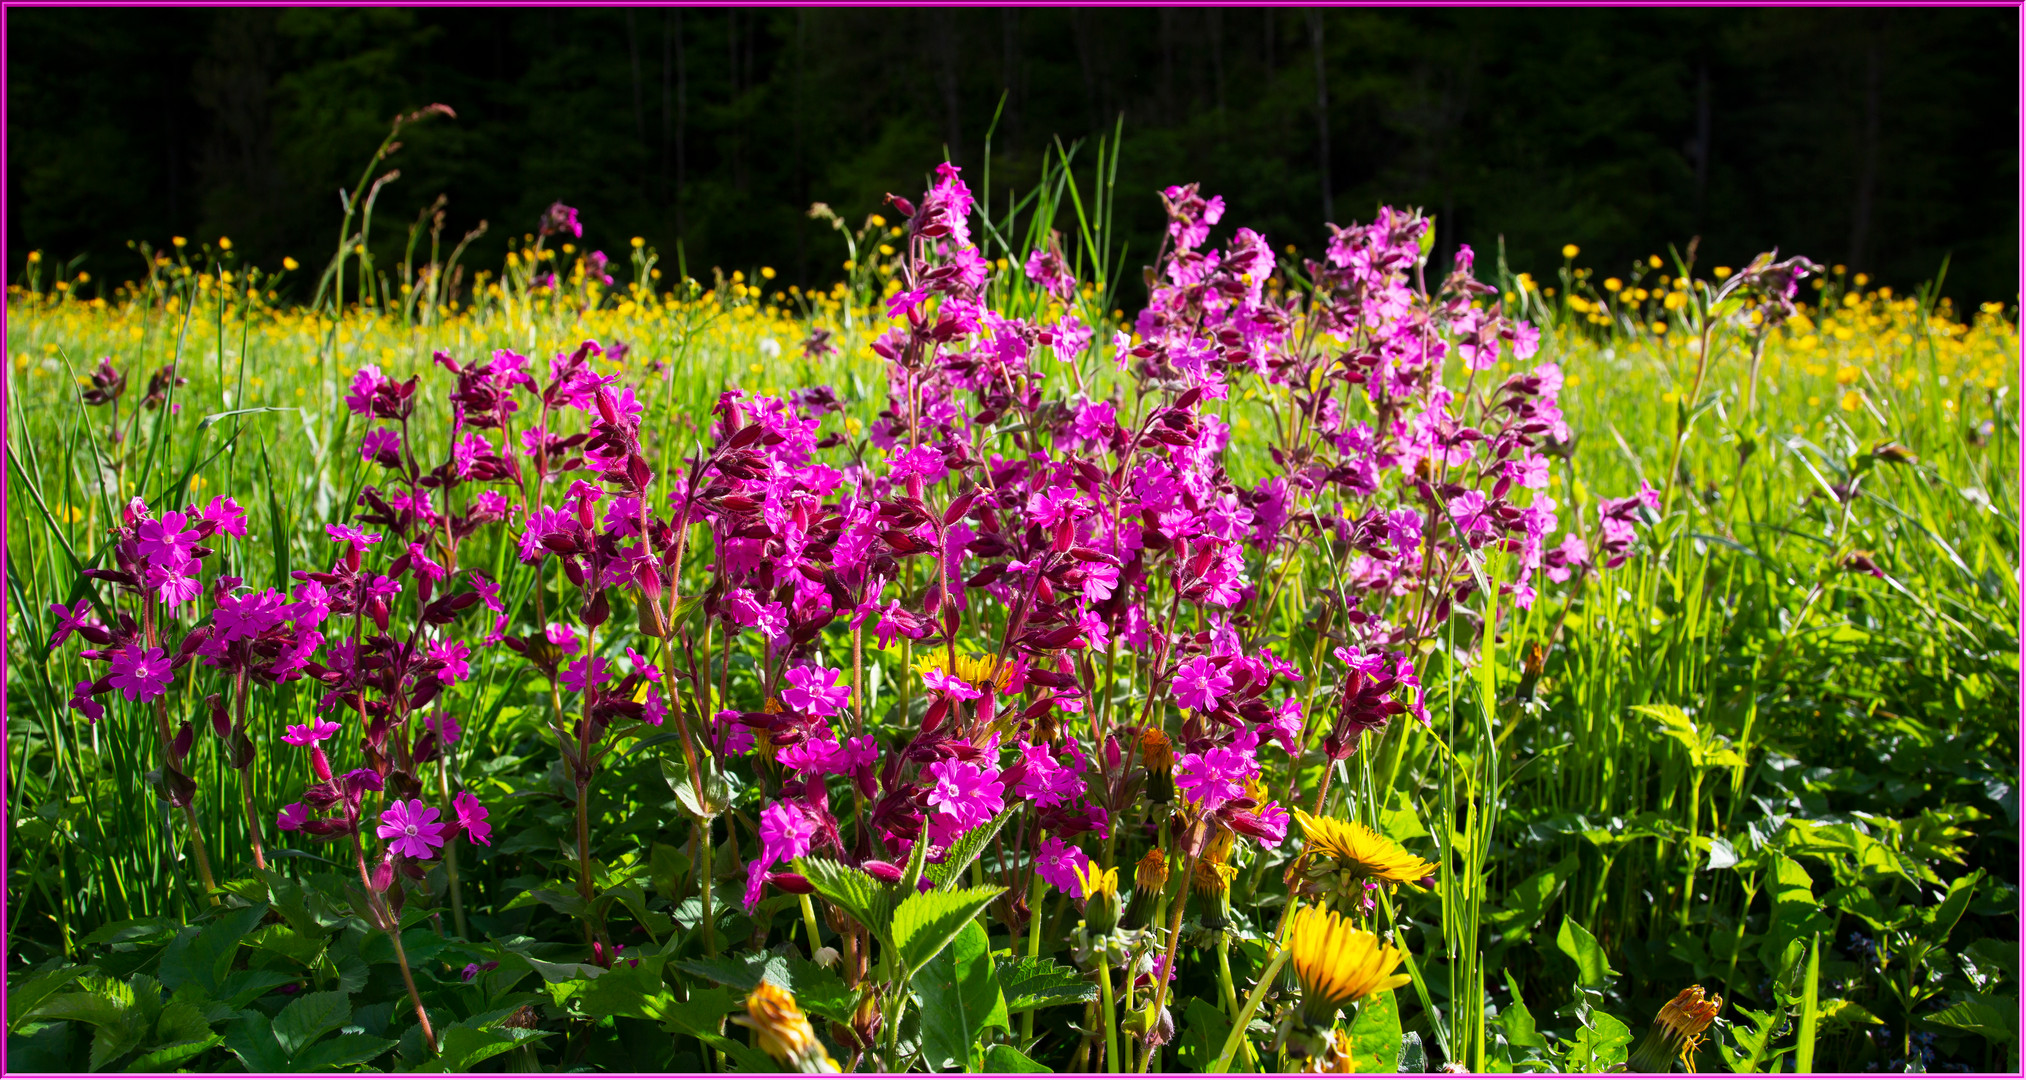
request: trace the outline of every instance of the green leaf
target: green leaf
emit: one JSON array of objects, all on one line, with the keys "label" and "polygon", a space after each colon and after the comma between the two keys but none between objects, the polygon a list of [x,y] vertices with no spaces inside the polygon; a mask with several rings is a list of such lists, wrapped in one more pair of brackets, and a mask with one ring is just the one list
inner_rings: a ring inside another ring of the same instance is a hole
[{"label": "green leaf", "polygon": [[29,975],[17,975],[6,990],[7,1030],[12,1033],[31,1015],[39,1004],[83,975],[96,974],[96,967],[67,965],[50,971]]},{"label": "green leaf", "polygon": [[1569,1047],[1564,1064],[1568,1072],[1602,1072],[1615,1071],[1625,1063],[1632,1032],[1624,1022],[1608,1013],[1591,1010],[1588,1024],[1580,1029]]},{"label": "green leaf", "polygon": [[527,1029],[504,1028],[486,1029],[460,1026],[444,1031],[439,1042],[438,1055],[424,1069],[433,1072],[471,1072],[471,1066],[546,1036],[548,1033]]},{"label": "green leaf", "polygon": [[271,1029],[273,1037],[284,1053],[292,1057],[329,1032],[337,1030],[350,1022],[352,1011],[347,994],[336,990],[303,994],[295,998],[275,1016]]},{"label": "green leaf", "polygon": [[1176,1053],[1180,1063],[1194,1072],[1206,1072],[1215,1064],[1230,1033],[1230,1020],[1221,1009],[1193,996],[1179,1010],[1182,1014],[1182,1030]]},{"label": "green leaf", "polygon": [[658,1019],[673,998],[663,979],[660,958],[655,957],[636,965],[622,963],[591,980],[578,997],[577,1008],[590,1017],[619,1016]]},{"label": "green leaf", "polygon": [[1741,1006],[1737,1010],[1741,1017],[1750,1021],[1750,1025],[1735,1022],[1728,1026],[1736,1045],[1736,1050],[1722,1040],[1716,1041],[1720,1054],[1733,1072],[1745,1073],[1766,1071],[1762,1067],[1772,1050],[1773,1041],[1786,1022],[1784,1009],[1762,1012]]},{"label": "green leaf", "polygon": [[983,1060],[983,1072],[993,1074],[1052,1073],[1052,1069],[1033,1060],[1012,1046],[1005,1044],[996,1044],[986,1049]]},{"label": "green leaf", "polygon": [[1515,1046],[1536,1048],[1544,1051],[1549,1049],[1547,1041],[1538,1032],[1535,1021],[1525,1004],[1518,986],[1508,970],[1504,975],[1505,983],[1512,1000],[1509,1006],[1500,1012],[1496,1021],[1508,1042]]},{"label": "green leaf", "polygon": [[1609,987],[1611,977],[1619,974],[1610,967],[1604,952],[1594,936],[1571,917],[1566,916],[1557,937],[1557,947],[1566,955],[1576,962],[1578,970],[1578,984],[1588,989],[1602,990]]},{"label": "green leaf", "polygon": [[172,991],[193,981],[207,990],[215,990],[233,965],[242,942],[261,923],[268,911],[267,904],[256,904],[248,907],[228,910],[192,936],[188,927],[165,949],[158,969],[161,981]]},{"label": "green leaf", "polygon": [[733,792],[723,774],[710,774],[703,783],[703,798],[699,800],[696,786],[692,783],[686,762],[676,758],[664,756],[658,760],[663,777],[678,801],[691,816],[703,821],[711,821],[731,806]]},{"label": "green leaf", "polygon": [[1921,918],[1927,932],[1928,939],[1937,945],[1945,945],[1949,935],[1969,904],[1985,872],[1980,868],[1951,881],[1944,899],[1935,907],[1922,911]]},{"label": "green leaf", "polygon": [[288,925],[274,924],[261,927],[247,938],[247,944],[256,949],[268,951],[306,967],[312,967],[325,948],[326,942],[324,938],[305,936]]},{"label": "green leaf", "polygon": [[664,1030],[696,1038],[711,1048],[722,1051],[736,1063],[743,1072],[779,1072],[779,1066],[763,1052],[743,1042],[725,1037],[720,1031],[726,1017],[737,1005],[731,991],[721,988],[692,991],[688,1002],[673,1002],[659,1021]]},{"label": "green leaf", "polygon": [[[283,970],[244,969],[230,972],[210,996],[235,1010],[240,1009],[272,990],[298,980],[298,976]],[[364,967],[360,965],[359,977],[355,989],[364,985]],[[192,984],[188,989],[202,993],[201,989]],[[357,957],[346,957],[353,963],[358,963]],[[344,966],[339,963],[338,968],[342,973]]]},{"label": "green leaf", "polygon": [[1351,1072],[1396,1072],[1402,1044],[1402,1034],[1399,1011],[1393,991],[1386,990],[1364,999],[1350,1028]]},{"label": "green leaf", "polygon": [[933,1071],[966,1070],[971,1060],[971,1048],[988,1026],[1008,1027],[1005,1001],[994,975],[988,936],[975,921],[964,921],[954,933],[947,950],[938,946],[938,955],[921,967],[911,983],[921,999],[922,1042],[928,1068]]},{"label": "green leaf", "polygon": [[1050,957],[1018,957],[997,965],[997,975],[1010,1012],[1022,1012],[1056,1005],[1080,1003],[1096,1000],[1100,993],[1090,978],[1075,970],[1058,964]]},{"label": "green leaf", "polygon": [[1767,932],[1759,948],[1760,960],[1767,970],[1776,975],[1782,970],[1781,962],[1791,945],[1815,934],[1833,929],[1832,924],[1822,915],[1813,891],[1813,882],[1806,870],[1795,860],[1781,855],[1773,866],[1773,880],[1770,884],[1771,917]]},{"label": "green leaf", "polygon": [[971,924],[1004,889],[998,885],[914,894],[902,901],[893,914],[891,929],[891,943],[897,952],[903,978],[908,980],[948,945],[966,925]]},{"label": "green leaf", "polygon": [[167,1003],[155,1021],[153,1043],[158,1046],[200,1040],[211,1035],[211,1024],[203,1009],[193,1002],[186,1000],[175,1000]]},{"label": "green leaf", "polygon": [[32,1018],[39,1021],[56,1020],[73,1020],[99,1027],[120,1024],[123,1014],[131,1007],[128,1003],[114,1000],[103,993],[80,991],[56,995],[45,1001]]},{"label": "green leaf", "polygon": [[2018,1006],[2014,997],[1974,993],[1967,993],[1942,1009],[1919,1017],[1919,1022],[1926,1025],[1937,1025],[1977,1034],[2000,1045],[2016,1042],[2018,1038]]},{"label": "green leaf", "polygon": [[240,1061],[249,1073],[275,1073],[288,1071],[290,1064],[288,1056],[277,1043],[272,1033],[269,1017],[251,1010],[240,1013],[240,1019],[229,1027],[224,1036],[224,1044]]},{"label": "green leaf", "polygon": [[1009,806],[990,821],[969,830],[950,844],[943,862],[939,864],[929,864],[924,867],[925,873],[936,887],[946,887],[959,880],[961,876],[979,856],[1019,807]]},{"label": "green leaf", "polygon": [[826,859],[806,857],[794,860],[795,869],[811,882],[817,893],[842,908],[883,941],[890,942],[889,934],[892,909],[888,893],[878,880],[862,870],[841,865]]},{"label": "green leaf", "polygon": [[677,969],[744,992],[752,992],[762,981],[769,981],[792,992],[798,992],[786,957],[770,953],[755,955],[689,959],[672,962]]},{"label": "green leaf", "polygon": [[208,1033],[199,1039],[156,1047],[139,1056],[126,1066],[126,1072],[160,1072],[175,1071],[175,1067],[223,1042],[224,1036],[213,1033]]},{"label": "green leaf", "polygon": [[1528,940],[1534,927],[1540,922],[1578,865],[1579,858],[1572,854],[1551,867],[1524,880],[1503,894],[1506,907],[1487,914],[1486,921],[1503,935],[1506,942],[1516,944]]},{"label": "green leaf", "polygon": [[362,1033],[342,1033],[334,1037],[318,1042],[291,1060],[292,1071],[310,1072],[362,1065],[378,1057],[398,1045],[397,1040],[378,1037]]}]

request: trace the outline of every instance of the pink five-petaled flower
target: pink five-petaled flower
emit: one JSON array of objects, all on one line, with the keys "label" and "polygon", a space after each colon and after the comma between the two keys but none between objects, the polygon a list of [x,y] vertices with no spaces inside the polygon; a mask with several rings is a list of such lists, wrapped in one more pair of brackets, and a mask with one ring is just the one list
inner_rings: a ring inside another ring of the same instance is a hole
[{"label": "pink five-petaled flower", "polygon": [[137,644],[129,644],[111,658],[110,684],[112,688],[121,690],[129,702],[149,702],[162,695],[173,676],[169,659],[161,648],[145,648]]},{"label": "pink five-petaled flower", "polygon": [[1077,899],[1083,899],[1083,887],[1077,872],[1079,868],[1087,870],[1091,861],[1088,855],[1078,847],[1065,844],[1058,837],[1050,836],[1042,841],[1035,860],[1035,870],[1046,883]]},{"label": "pink five-petaled flower", "polygon": [[942,692],[953,700],[960,701],[977,699],[982,696],[981,692],[959,677],[946,673],[940,668],[933,668],[923,673],[923,682],[929,689]]},{"label": "pink five-petaled flower", "polygon": [[191,558],[191,550],[199,537],[196,531],[182,529],[188,520],[182,512],[165,511],[158,520],[144,520],[137,526],[135,534],[136,545],[144,558],[158,566],[171,566]]},{"label": "pink five-petaled flower", "polygon": [[453,801],[453,808],[457,816],[457,827],[464,829],[471,841],[490,847],[491,826],[487,820],[489,812],[476,798],[467,792],[459,792]]},{"label": "pink five-petaled flower", "polygon": [[284,831],[300,831],[308,821],[309,815],[307,807],[301,802],[287,804],[279,813],[277,817],[277,826]]},{"label": "pink five-petaled flower", "polygon": [[764,875],[776,863],[797,858],[807,854],[818,824],[817,819],[799,804],[783,801],[768,806],[762,812],[758,831],[761,843],[760,857],[749,865],[748,885],[744,897],[745,906],[750,910],[760,899]]},{"label": "pink five-petaled flower", "polygon": [[454,685],[468,677],[470,672],[469,657],[470,649],[463,641],[452,640],[443,644],[429,647],[429,659],[442,663],[438,678],[446,685]]},{"label": "pink five-petaled flower", "polygon": [[285,743],[296,746],[314,746],[336,735],[340,729],[340,725],[336,722],[313,719],[309,724],[288,726],[283,737]]},{"label": "pink five-petaled flower", "polygon": [[327,524],[326,531],[332,541],[346,542],[361,547],[377,543],[382,539],[382,535],[377,533],[366,533],[353,526],[342,524]]},{"label": "pink five-petaled flower", "polygon": [[246,513],[230,496],[217,496],[212,499],[203,512],[203,517],[215,522],[220,532],[242,538],[246,535]]},{"label": "pink five-petaled flower", "polygon": [[1233,680],[1221,672],[1209,658],[1200,655],[1179,666],[1170,686],[1180,707],[1207,711],[1215,708],[1220,696],[1232,688]]},{"label": "pink five-petaled flower", "polygon": [[281,623],[288,613],[284,611],[284,597],[277,591],[270,589],[243,596],[226,596],[219,599],[213,614],[213,624],[219,641],[227,643],[245,638],[255,637]]},{"label": "pink five-petaled flower", "polygon": [[837,715],[850,699],[851,687],[837,685],[842,674],[841,670],[809,666],[788,669],[785,677],[790,686],[781,693],[782,701],[794,708],[813,716],[827,717]]},{"label": "pink five-petaled flower", "polygon": [[928,825],[931,842],[945,846],[964,832],[990,820],[1004,808],[1003,788],[997,770],[975,763],[950,759],[932,763],[927,770],[932,782],[925,800],[933,811]]},{"label": "pink five-petaled flower", "polygon": [[67,607],[60,603],[53,603],[49,605],[50,612],[58,617],[58,625],[49,642],[49,647],[52,651],[66,640],[73,632],[94,625],[87,619],[91,603],[90,597],[84,597],[79,599],[74,607]]},{"label": "pink five-petaled flower", "polygon": [[442,744],[447,746],[456,744],[460,739],[463,729],[455,718],[447,714],[439,714],[431,715],[425,722],[426,729],[437,734]]},{"label": "pink five-petaled flower", "polygon": [[573,691],[582,693],[602,687],[608,680],[608,666],[602,657],[590,656],[567,666],[563,669],[562,678],[564,685]]},{"label": "pink five-petaled flower", "polygon": [[564,655],[573,655],[579,650],[581,643],[574,628],[565,624],[552,622],[545,629],[545,636],[549,643],[554,646]]},{"label": "pink five-petaled flower", "polygon": [[381,839],[389,841],[389,852],[417,859],[427,859],[434,856],[434,849],[443,847],[446,825],[437,822],[441,812],[418,799],[403,801],[396,798],[381,813],[377,834]]},{"label": "pink five-petaled flower", "polygon": [[1183,754],[1177,761],[1176,783],[1188,799],[1198,804],[1206,813],[1244,795],[1246,781],[1259,771],[1256,762],[1251,756],[1230,747],[1215,747],[1201,754]]}]

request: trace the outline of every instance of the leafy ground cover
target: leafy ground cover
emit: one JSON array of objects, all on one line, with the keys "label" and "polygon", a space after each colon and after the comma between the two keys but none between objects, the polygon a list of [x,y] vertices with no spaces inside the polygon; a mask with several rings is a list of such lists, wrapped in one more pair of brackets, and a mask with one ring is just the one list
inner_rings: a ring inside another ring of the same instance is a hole
[{"label": "leafy ground cover", "polygon": [[1032,192],[972,191],[954,171],[854,224],[819,206],[847,259],[831,291],[778,288],[769,269],[699,275],[638,245],[621,260],[577,249],[575,212],[558,204],[501,267],[473,273],[425,215],[400,266],[374,266],[356,245],[373,207],[364,177],[310,304],[281,304],[279,286],[310,270],[241,266],[224,240],[136,248],[143,273],[115,288],[37,257],[7,294],[8,1064],[17,1069],[1337,1071],[1864,1070],[2017,1068],[2017,311],[1901,294],[1799,258],[1700,268],[1692,247],[1612,271],[1516,273],[1483,252],[1438,275],[1426,218],[1389,209],[1307,253],[1224,223],[1224,200],[1172,187],[1160,252],[1114,251],[1104,148],[1087,172],[1064,150]]}]

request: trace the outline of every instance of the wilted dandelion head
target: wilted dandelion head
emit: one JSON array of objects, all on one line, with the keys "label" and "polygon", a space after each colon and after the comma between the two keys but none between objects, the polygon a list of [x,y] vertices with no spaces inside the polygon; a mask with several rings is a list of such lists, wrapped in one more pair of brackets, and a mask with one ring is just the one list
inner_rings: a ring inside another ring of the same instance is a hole
[{"label": "wilted dandelion head", "polygon": [[736,1022],[755,1030],[759,1047],[771,1057],[801,1073],[839,1073],[840,1068],[817,1037],[810,1023],[790,992],[769,982],[762,982],[746,999],[747,1016],[735,1018]]}]

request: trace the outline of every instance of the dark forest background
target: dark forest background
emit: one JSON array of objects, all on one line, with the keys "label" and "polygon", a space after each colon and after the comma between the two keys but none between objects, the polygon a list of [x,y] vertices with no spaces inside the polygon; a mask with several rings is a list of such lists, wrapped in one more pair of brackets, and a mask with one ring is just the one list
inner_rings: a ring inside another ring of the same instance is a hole
[{"label": "dark forest background", "polygon": [[1961,302],[2017,297],[2018,10],[1009,9],[940,7],[905,9],[9,9],[7,259],[16,271],[32,248],[118,281],[141,269],[126,241],[230,235],[239,251],[270,268],[286,253],[321,267],[333,243],[340,202],[395,113],[442,101],[459,115],[413,128],[376,217],[375,246],[399,246],[419,209],[445,193],[453,238],[485,217],[494,227],[467,261],[489,267],[552,199],[581,207],[588,245],[617,254],[641,234],[672,264],[679,237],[692,270],[775,265],[788,280],[824,285],[837,274],[843,246],[804,210],[821,199],[856,221],[890,191],[914,195],[946,146],[976,187],[986,131],[1004,101],[992,147],[994,193],[1033,175],[1045,147],[1125,126],[1118,205],[1135,261],[1149,256],[1161,216],[1156,187],[1196,179],[1231,203],[1226,223],[1260,226],[1276,244],[1316,249],[1326,220],[1368,219],[1380,201],[1421,205],[1438,216],[1443,252],[1462,239],[1489,257],[1502,234],[1514,269],[1552,270],[1564,242],[1582,244],[1584,263],[1609,269],[1700,234],[1705,267],[1778,245],[1906,287],[1931,277],[1950,254],[1949,291]]}]

